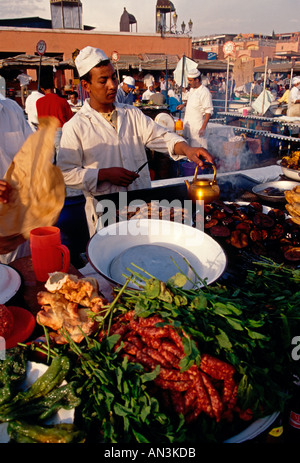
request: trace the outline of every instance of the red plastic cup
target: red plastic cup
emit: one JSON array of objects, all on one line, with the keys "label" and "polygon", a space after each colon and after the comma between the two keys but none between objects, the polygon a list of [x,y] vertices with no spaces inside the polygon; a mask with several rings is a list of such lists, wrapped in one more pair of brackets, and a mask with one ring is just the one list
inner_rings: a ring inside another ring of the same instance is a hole
[{"label": "red plastic cup", "polygon": [[47,227],[39,227],[30,231],[30,244],[33,268],[37,280],[41,282],[47,281],[49,274],[57,271],[68,272],[70,264],[70,254],[69,250],[65,245],[61,244],[61,238],[60,229],[53,226]]}]

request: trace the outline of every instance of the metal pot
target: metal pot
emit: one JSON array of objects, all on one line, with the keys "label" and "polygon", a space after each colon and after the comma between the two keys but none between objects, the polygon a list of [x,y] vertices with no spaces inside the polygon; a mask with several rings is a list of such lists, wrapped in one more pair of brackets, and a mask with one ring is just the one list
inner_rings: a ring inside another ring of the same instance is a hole
[{"label": "metal pot", "polygon": [[211,166],[214,172],[213,179],[209,179],[205,178],[199,179],[197,178],[198,168],[198,164],[196,167],[193,181],[191,183],[186,180],[185,181],[187,187],[188,197],[194,202],[203,200],[205,204],[210,203],[213,201],[218,199],[220,195],[220,189],[216,181],[216,168],[214,164],[210,163],[204,163],[207,165]]}]

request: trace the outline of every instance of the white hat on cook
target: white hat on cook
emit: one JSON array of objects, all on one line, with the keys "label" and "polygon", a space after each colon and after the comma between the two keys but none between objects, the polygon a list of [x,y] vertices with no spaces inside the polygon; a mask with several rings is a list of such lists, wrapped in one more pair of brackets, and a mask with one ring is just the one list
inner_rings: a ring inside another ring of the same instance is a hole
[{"label": "white hat on cook", "polygon": [[87,46],[81,50],[75,60],[75,64],[78,71],[80,78],[86,74],[94,67],[102,61],[108,60],[108,58],[102,50],[89,46]]},{"label": "white hat on cook", "polygon": [[130,76],[126,76],[123,81],[129,88],[135,88],[135,80],[134,78]]},{"label": "white hat on cook", "polygon": [[300,83],[300,76],[295,76],[294,78],[293,76],[292,83],[294,85],[295,85]]},{"label": "white hat on cook", "polygon": [[190,78],[196,78],[200,76],[200,71],[196,68],[194,69],[190,69],[192,70],[188,71],[188,73],[187,77]]}]

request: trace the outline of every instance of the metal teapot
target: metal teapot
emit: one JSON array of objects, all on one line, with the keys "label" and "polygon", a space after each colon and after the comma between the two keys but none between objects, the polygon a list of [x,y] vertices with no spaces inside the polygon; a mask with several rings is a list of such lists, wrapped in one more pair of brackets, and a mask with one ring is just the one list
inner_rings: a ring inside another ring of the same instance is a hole
[{"label": "metal teapot", "polygon": [[194,202],[203,200],[205,204],[211,203],[213,201],[218,199],[220,195],[220,189],[216,181],[216,174],[217,174],[215,165],[211,163],[206,162],[205,165],[208,165],[212,167],[214,172],[213,179],[209,179],[205,178],[199,179],[197,178],[198,168],[198,164],[196,167],[193,181],[191,183],[185,180],[187,187],[188,197]]}]

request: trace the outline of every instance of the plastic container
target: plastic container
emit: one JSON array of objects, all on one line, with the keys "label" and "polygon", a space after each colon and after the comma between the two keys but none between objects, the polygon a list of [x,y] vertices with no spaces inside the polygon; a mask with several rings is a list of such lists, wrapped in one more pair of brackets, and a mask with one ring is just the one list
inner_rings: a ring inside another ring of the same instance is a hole
[{"label": "plastic container", "polygon": [[180,119],[176,120],[175,125],[175,130],[178,135],[183,136],[183,121],[179,118]]},{"label": "plastic container", "polygon": [[60,229],[57,227],[39,227],[30,231],[30,245],[33,268],[37,280],[43,282],[47,281],[49,274],[56,271],[68,272],[70,264],[70,253],[67,247],[61,243]]}]

